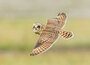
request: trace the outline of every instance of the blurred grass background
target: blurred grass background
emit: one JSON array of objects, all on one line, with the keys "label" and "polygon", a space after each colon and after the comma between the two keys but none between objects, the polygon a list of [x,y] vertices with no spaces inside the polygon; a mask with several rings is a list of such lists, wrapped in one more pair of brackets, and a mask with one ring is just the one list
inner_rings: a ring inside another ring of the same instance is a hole
[{"label": "blurred grass background", "polygon": [[[31,0],[11,0],[3,1],[5,0],[0,0],[0,65],[90,65],[90,61],[89,63],[90,57],[90,29],[89,31],[90,25],[90,7],[89,0],[68,0],[62,0],[64,1],[58,0],[38,0],[39,1]],[[47,19],[54,18],[59,12],[63,12],[67,13],[68,17],[66,25],[64,29],[64,30],[71,31],[74,33],[74,38],[69,40],[66,40],[60,37],[56,43],[57,44],[54,44],[52,48],[47,51],[46,53],[36,56],[32,57],[29,55],[32,50],[34,47],[38,38],[39,38],[39,35],[34,34],[32,30],[32,24],[36,22],[42,23],[45,24]]]}]

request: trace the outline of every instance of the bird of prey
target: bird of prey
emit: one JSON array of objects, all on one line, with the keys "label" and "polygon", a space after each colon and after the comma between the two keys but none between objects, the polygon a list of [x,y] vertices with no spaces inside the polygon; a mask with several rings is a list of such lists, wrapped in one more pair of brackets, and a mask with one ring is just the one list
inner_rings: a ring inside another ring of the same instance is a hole
[{"label": "bird of prey", "polygon": [[30,56],[38,55],[48,50],[55,42],[58,38],[60,36],[66,39],[69,39],[73,37],[73,33],[71,32],[66,31],[62,30],[64,27],[66,23],[66,19],[67,17],[65,13],[59,13],[55,18],[49,19],[47,21],[46,25],[38,23],[34,23],[32,28],[35,34],[41,35],[40,36],[36,44],[36,45],[30,54]]}]

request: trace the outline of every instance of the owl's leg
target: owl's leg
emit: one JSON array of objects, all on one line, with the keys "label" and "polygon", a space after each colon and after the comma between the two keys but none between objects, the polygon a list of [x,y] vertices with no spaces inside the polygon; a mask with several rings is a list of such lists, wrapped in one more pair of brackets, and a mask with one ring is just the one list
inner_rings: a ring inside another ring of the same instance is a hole
[{"label": "owl's leg", "polygon": [[71,32],[60,30],[59,30],[60,35],[64,38],[67,39],[69,39],[73,37],[75,35]]}]

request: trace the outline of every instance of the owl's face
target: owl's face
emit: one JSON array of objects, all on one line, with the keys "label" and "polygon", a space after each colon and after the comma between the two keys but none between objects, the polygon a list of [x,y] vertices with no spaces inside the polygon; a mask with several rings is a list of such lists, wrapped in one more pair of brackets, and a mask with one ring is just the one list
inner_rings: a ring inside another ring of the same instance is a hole
[{"label": "owl's face", "polygon": [[35,33],[38,34],[39,34],[42,27],[42,24],[38,23],[34,23],[32,28]]}]

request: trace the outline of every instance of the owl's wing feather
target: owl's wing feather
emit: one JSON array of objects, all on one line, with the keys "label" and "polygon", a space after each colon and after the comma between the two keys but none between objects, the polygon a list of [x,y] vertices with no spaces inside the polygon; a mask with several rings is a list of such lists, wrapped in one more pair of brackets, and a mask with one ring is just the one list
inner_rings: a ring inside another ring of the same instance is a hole
[{"label": "owl's wing feather", "polygon": [[59,23],[57,19],[55,18],[51,19],[48,19],[47,22],[46,26],[47,25],[48,26],[52,26],[52,27],[60,25],[59,24]]},{"label": "owl's wing feather", "polygon": [[58,20],[59,26],[61,29],[63,28],[66,23],[66,19],[67,17],[65,13],[59,13],[56,18]]},{"label": "owl's wing feather", "polygon": [[35,47],[30,55],[32,56],[40,54],[44,52],[50,48],[51,47],[58,37],[58,31],[56,34],[53,32],[48,31],[44,30],[40,36],[39,40],[37,42]]},{"label": "owl's wing feather", "polygon": [[55,17],[57,18],[49,19],[48,20],[47,25],[54,26],[58,27],[62,29],[64,26],[66,22],[66,19],[67,17],[65,13],[60,13]]}]

